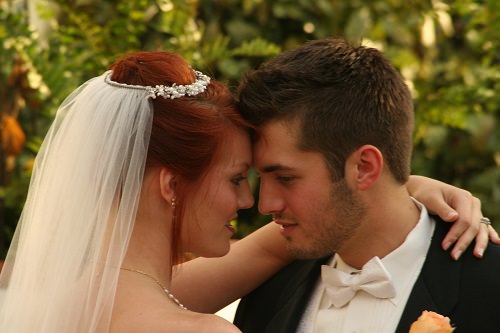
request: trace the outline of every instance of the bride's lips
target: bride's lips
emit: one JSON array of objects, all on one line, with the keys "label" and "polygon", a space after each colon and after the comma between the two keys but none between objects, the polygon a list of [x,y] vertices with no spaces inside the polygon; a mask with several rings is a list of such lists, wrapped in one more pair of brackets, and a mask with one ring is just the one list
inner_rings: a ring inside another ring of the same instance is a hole
[{"label": "bride's lips", "polygon": [[226,230],[227,228],[229,232],[233,233],[235,232],[235,228],[230,224],[232,223],[227,223],[226,225],[225,223]]},{"label": "bride's lips", "polygon": [[235,224],[234,224],[236,221],[237,217],[234,217],[234,218],[230,220],[230,221],[225,224],[226,229],[233,234],[235,233]]}]

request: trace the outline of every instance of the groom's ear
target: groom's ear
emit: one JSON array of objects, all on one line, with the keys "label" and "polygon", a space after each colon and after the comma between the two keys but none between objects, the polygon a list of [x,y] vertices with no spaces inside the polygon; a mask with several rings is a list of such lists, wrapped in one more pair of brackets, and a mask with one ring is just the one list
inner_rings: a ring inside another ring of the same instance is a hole
[{"label": "groom's ear", "polygon": [[380,177],[383,169],[383,156],[379,149],[372,145],[363,145],[348,157],[346,164],[346,177],[355,188],[361,191],[371,188],[377,181]]},{"label": "groom's ear", "polygon": [[175,197],[175,193],[176,179],[175,175],[170,169],[163,167],[162,167],[160,171],[159,180],[160,178],[160,191],[162,196],[166,201],[170,203],[173,198]]}]

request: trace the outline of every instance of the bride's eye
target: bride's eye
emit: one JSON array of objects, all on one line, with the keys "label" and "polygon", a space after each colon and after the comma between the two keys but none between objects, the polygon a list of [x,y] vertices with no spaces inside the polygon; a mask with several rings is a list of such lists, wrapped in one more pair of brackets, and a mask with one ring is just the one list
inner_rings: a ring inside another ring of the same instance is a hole
[{"label": "bride's eye", "polygon": [[241,184],[241,182],[247,179],[248,178],[242,175],[238,175],[238,176],[232,178],[231,181],[233,184],[237,186]]}]

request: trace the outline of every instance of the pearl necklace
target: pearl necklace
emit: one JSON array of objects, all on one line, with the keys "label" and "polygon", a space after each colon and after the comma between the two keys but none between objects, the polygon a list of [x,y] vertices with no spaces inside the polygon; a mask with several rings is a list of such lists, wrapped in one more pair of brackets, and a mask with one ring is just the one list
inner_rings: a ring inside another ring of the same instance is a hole
[{"label": "pearl necklace", "polygon": [[128,271],[140,274],[149,278],[154,281],[157,285],[161,287],[161,288],[168,297],[181,308],[188,311],[187,307],[182,304],[170,291],[161,284],[161,282],[154,277],[140,270],[139,270],[124,268],[123,267],[119,269],[123,270]]}]

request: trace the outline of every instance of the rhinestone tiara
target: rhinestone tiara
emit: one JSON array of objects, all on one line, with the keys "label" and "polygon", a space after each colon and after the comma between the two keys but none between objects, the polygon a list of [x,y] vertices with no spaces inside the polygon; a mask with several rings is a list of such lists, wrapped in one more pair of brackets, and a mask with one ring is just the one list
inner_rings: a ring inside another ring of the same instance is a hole
[{"label": "rhinestone tiara", "polygon": [[211,79],[206,75],[199,71],[194,71],[197,80],[193,83],[188,85],[181,85],[174,83],[170,86],[160,85],[152,86],[132,85],[118,82],[111,80],[112,71],[107,71],[104,79],[106,83],[112,86],[124,88],[146,90],[148,98],[156,99],[159,96],[168,99],[173,99],[185,96],[195,96],[205,91]]}]

